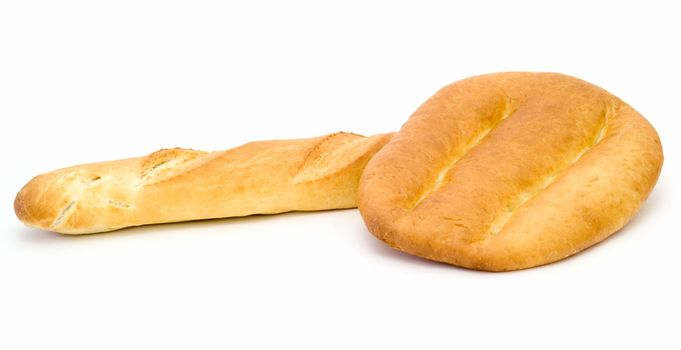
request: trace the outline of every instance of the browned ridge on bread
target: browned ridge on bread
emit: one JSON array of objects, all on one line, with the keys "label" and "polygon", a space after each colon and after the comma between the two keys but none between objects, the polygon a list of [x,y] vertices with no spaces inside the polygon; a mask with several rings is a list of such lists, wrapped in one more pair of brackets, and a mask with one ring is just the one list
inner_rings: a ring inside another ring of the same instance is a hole
[{"label": "browned ridge on bread", "polygon": [[528,268],[562,259],[601,241],[625,225],[637,211],[652,189],[659,175],[663,160],[661,144],[653,127],[634,109],[603,89],[576,78],[554,73],[499,73],[465,79],[443,88],[421,106],[387,145],[369,162],[360,181],[359,208],[369,230],[377,237],[396,249],[415,255],[472,269],[499,271]]},{"label": "browned ridge on bread", "polygon": [[358,181],[365,164],[393,135],[385,134],[368,137],[342,132],[318,138],[253,142],[226,151],[206,152],[184,149],[164,149],[144,157],[76,166],[54,171],[34,177],[17,195],[14,205],[17,217],[29,226],[62,233],[77,234],[109,231],[131,226],[226,217],[355,207]]}]

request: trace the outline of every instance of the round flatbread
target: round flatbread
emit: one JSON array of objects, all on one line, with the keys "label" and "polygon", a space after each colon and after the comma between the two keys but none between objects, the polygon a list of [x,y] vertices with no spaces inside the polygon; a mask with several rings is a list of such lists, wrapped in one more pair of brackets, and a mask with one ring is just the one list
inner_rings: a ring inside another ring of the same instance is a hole
[{"label": "round flatbread", "polygon": [[454,83],[440,90],[420,107],[396,135],[368,164],[361,178],[359,192],[359,208],[370,232],[390,246],[410,254],[467,268],[494,271],[523,269],[556,261],[576,253],[604,239],[625,225],[638,210],[652,189],[659,175],[663,160],[661,144],[656,131],[637,111],[605,90],[579,79],[561,74],[512,72],[477,76]]}]

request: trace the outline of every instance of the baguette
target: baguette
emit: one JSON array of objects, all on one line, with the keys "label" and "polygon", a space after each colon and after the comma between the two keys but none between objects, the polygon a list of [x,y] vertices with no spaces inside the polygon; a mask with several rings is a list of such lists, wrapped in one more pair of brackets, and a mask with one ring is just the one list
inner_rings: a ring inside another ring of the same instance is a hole
[{"label": "baguette", "polygon": [[74,166],[39,175],[26,184],[16,197],[14,206],[17,217],[28,226],[66,234],[80,234],[110,231],[140,225],[296,211],[308,211],[355,207],[358,182],[364,167],[370,158],[391,138],[392,134],[382,134],[369,137],[341,132],[317,138],[253,142],[225,151],[206,152],[180,148],[160,150],[144,157]]}]

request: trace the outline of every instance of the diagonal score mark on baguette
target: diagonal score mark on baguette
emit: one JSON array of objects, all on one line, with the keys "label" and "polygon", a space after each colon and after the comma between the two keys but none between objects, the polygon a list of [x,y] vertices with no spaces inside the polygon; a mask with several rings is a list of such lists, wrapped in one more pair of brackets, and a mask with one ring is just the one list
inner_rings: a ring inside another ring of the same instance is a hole
[{"label": "diagonal score mark on baguette", "polygon": [[128,209],[132,207],[130,204],[123,202],[119,200],[112,199],[108,199],[105,203],[111,206],[124,209]]},{"label": "diagonal score mark on baguette", "polygon": [[76,208],[77,203],[76,201],[72,201],[67,204],[65,208],[61,210],[60,214],[59,214],[49,227],[52,230],[60,227],[65,220],[69,218],[72,215]]},{"label": "diagonal score mark on baguette", "polygon": [[308,153],[293,179],[293,183],[300,183],[318,180],[334,174],[353,163],[358,161],[383,139],[380,137],[372,137],[366,138],[363,136],[351,133],[339,132],[327,136],[320,140]]},{"label": "diagonal score mark on baguette", "polygon": [[151,153],[146,157],[138,180],[134,187],[139,187],[171,177],[175,175],[179,172],[184,171],[191,168],[190,164],[203,159],[212,152],[199,151],[190,149],[176,148],[171,149],[164,149]]},{"label": "diagonal score mark on baguette", "polygon": [[[72,199],[59,213],[59,214],[50,225],[49,228],[53,230],[61,227],[63,223],[65,223],[76,210],[82,196],[86,190],[102,180],[102,177],[98,175],[78,179],[76,174],[68,174],[60,178],[60,182],[67,182],[70,180],[78,180],[71,183],[70,190],[77,193],[71,197]],[[78,188],[73,189],[74,186]]]},{"label": "diagonal score mark on baguette", "polygon": [[418,207],[422,202],[445,186],[447,182],[449,173],[455,165],[476,147],[481,144],[490,133],[492,131],[502,122],[516,112],[516,109],[512,107],[511,100],[507,97],[503,101],[503,106],[500,112],[499,111],[500,116],[494,124],[480,132],[471,139],[462,150],[460,150],[454,155],[447,157],[447,161],[443,167],[438,171],[435,180],[431,186],[426,188],[414,203],[413,208]]},{"label": "diagonal score mark on baguette", "polygon": [[559,169],[555,172],[548,175],[543,180],[538,182],[534,187],[526,191],[519,193],[516,198],[507,205],[508,211],[504,213],[490,225],[489,234],[495,235],[502,231],[505,226],[511,219],[515,213],[533,198],[553,184],[558,178],[572,167],[588,152],[596,147],[606,138],[608,125],[608,121],[613,113],[615,108],[612,104],[608,104],[603,112],[602,121],[602,125],[596,132],[592,142],[585,147],[574,159],[565,166]]}]

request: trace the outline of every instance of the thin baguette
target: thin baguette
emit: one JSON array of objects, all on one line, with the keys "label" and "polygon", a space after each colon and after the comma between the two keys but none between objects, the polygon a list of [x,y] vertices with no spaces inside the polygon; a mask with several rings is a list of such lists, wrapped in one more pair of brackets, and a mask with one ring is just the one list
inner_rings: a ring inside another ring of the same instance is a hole
[{"label": "thin baguette", "polygon": [[132,226],[183,221],[297,211],[307,211],[355,207],[359,177],[370,158],[391,138],[393,134],[382,134],[369,137],[341,132],[317,138],[253,142],[226,151],[206,152],[180,148],[160,150],[144,157],[75,166],[54,171],[34,177],[18,194],[14,204],[17,217],[28,226],[66,234],[80,234],[110,231]]}]

